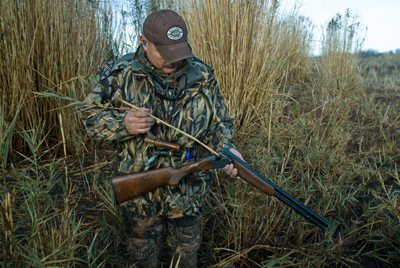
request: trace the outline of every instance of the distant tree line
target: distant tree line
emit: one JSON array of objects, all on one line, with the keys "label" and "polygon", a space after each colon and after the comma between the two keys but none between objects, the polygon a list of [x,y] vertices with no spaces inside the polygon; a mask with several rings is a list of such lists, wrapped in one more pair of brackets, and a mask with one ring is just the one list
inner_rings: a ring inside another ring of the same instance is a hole
[{"label": "distant tree line", "polygon": [[397,50],[392,50],[385,52],[380,52],[375,49],[368,49],[360,52],[361,59],[362,58],[368,58],[377,57],[375,58],[385,55],[396,55],[394,54],[400,55],[400,48],[395,49]]}]

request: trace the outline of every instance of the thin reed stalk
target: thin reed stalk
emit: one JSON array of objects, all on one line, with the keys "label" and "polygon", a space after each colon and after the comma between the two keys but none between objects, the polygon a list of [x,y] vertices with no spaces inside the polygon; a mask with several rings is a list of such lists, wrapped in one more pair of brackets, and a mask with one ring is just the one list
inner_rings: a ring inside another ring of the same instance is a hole
[{"label": "thin reed stalk", "polygon": [[[28,130],[32,124],[36,126],[46,121],[41,138],[46,137],[45,141],[42,145],[44,151],[62,139],[56,110],[64,103],[57,99],[42,99],[35,97],[34,92],[47,92],[47,87],[68,95],[73,95],[82,100],[89,91],[91,86],[86,81],[88,76],[93,74],[98,66],[107,60],[110,44],[112,16],[109,12],[108,2],[100,1],[53,1],[35,0],[23,1],[3,0],[0,5],[0,31],[1,35],[0,44],[0,95],[7,96],[5,104],[6,108],[6,118],[15,113],[21,108],[16,125],[19,131]],[[66,142],[70,139],[72,126],[79,124],[77,116],[70,109],[61,112],[64,118],[64,128]],[[13,135],[10,151],[16,150],[26,154],[27,149],[23,139],[18,135]]]}]

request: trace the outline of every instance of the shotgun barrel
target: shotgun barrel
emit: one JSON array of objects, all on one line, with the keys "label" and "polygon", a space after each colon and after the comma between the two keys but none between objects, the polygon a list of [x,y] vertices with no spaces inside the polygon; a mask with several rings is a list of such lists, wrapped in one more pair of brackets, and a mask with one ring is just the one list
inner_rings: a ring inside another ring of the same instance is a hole
[{"label": "shotgun barrel", "polygon": [[277,186],[246,164],[246,163],[237,157],[228,150],[224,148],[224,154],[232,160],[237,169],[237,163],[241,165],[246,169],[255,174],[274,188],[275,192],[273,195],[279,200],[295,210],[295,211],[314,224],[324,230],[329,226],[329,222],[328,222],[309,209]]}]

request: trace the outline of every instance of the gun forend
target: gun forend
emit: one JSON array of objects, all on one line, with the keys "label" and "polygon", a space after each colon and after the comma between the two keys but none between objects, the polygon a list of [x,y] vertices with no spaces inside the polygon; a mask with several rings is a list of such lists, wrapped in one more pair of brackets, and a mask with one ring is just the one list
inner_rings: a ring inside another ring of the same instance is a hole
[{"label": "gun forend", "polygon": [[233,160],[234,167],[238,170],[238,176],[240,177],[252,185],[266,194],[272,196],[275,194],[275,189],[261,178],[257,175],[255,174],[244,165],[238,161]]}]

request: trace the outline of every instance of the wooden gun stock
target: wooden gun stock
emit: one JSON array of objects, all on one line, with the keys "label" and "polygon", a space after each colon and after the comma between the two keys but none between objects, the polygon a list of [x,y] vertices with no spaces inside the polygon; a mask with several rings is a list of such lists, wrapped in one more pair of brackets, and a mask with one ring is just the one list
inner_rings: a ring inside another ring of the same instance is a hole
[{"label": "wooden gun stock", "polygon": [[210,159],[199,160],[179,168],[175,168],[169,167],[122,175],[116,176],[112,178],[112,183],[117,203],[120,204],[135,198],[155,189],[164,186],[177,186],[180,180],[187,174],[203,170],[211,169],[213,165]]},{"label": "wooden gun stock", "polygon": [[[155,189],[164,186],[170,186],[174,187],[178,185],[179,181],[186,175],[193,172],[215,168],[221,168],[228,164],[233,162],[231,161],[213,161],[209,159],[203,159],[178,168],[174,168],[170,167],[157,169],[123,175],[116,176],[112,178],[112,183],[117,203],[120,204],[135,198]],[[272,196],[275,192],[274,188],[257,175],[250,170],[243,164],[237,161],[233,161],[234,166],[238,169],[238,175],[252,185],[267,194]]]}]

